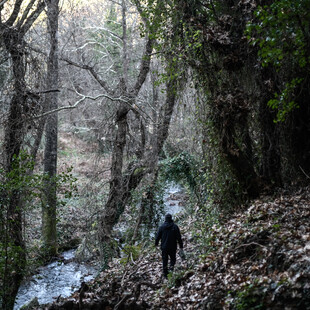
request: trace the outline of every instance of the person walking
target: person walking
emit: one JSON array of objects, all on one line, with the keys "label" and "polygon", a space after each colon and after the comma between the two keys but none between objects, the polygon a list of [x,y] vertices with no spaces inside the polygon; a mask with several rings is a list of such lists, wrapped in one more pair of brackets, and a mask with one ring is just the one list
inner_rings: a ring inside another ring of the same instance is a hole
[{"label": "person walking", "polygon": [[[183,255],[183,243],[179,227],[176,225],[172,219],[172,215],[168,213],[165,217],[165,221],[159,228],[156,237],[155,242],[155,246],[158,246],[160,239],[161,241],[162,260],[163,266],[163,275],[167,279],[169,271],[173,271],[176,262],[176,258],[177,244],[179,244],[180,250]],[[170,257],[170,267],[168,271],[168,263]]]}]

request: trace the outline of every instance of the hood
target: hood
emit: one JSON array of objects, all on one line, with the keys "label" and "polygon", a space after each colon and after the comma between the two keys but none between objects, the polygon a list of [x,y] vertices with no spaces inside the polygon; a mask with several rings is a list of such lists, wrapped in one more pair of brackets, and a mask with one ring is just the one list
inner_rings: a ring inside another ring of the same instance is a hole
[{"label": "hood", "polygon": [[169,221],[165,221],[163,225],[163,228],[168,230],[172,228],[174,226],[174,222],[172,221],[167,222]]},{"label": "hood", "polygon": [[172,222],[173,220],[172,219],[172,215],[169,213],[168,212],[165,216],[165,222]]}]

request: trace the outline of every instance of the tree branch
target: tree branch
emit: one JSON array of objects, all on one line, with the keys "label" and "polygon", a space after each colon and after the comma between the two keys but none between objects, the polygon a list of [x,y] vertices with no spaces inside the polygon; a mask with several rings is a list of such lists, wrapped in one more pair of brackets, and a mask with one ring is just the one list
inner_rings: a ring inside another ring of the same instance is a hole
[{"label": "tree branch", "polygon": [[[5,25],[9,26],[9,27],[13,25],[17,18],[20,11],[21,5],[23,1],[24,0],[16,0],[15,3],[14,8],[11,15],[7,21],[6,20]],[[6,2],[5,0],[4,3]]]},{"label": "tree branch", "polygon": [[150,56],[152,52],[153,48],[153,43],[154,45],[155,40],[148,37],[146,44],[144,54],[143,52],[142,60],[138,77],[137,78],[135,85],[132,91],[133,96],[136,97],[138,94],[146,78],[150,68],[151,56]]},{"label": "tree branch", "polygon": [[299,166],[299,167],[305,176],[309,179],[310,179],[310,176],[303,170],[301,166]]},{"label": "tree branch", "polygon": [[24,24],[21,28],[21,32],[24,34],[30,29],[34,22],[40,14],[41,14],[45,7],[45,1],[43,0],[42,1],[38,3],[37,7],[26,20]]},{"label": "tree branch", "polygon": [[[107,84],[105,81],[101,80],[97,73],[95,71],[93,67],[84,64],[80,64],[69,59],[65,58],[61,58],[61,60],[66,62],[71,65],[75,66],[79,68],[84,69],[90,72],[91,74],[100,85],[109,93],[101,96],[111,100],[112,101],[117,101],[122,102],[126,104],[132,109],[139,113],[144,120],[146,120],[145,115],[154,123],[155,123],[155,121],[151,116],[141,109],[138,105],[134,104],[132,104],[130,98],[124,97],[125,96],[115,97],[111,97],[114,92]],[[138,93],[144,81],[149,70],[150,66],[150,57],[147,58],[149,58],[146,64],[142,64],[141,66],[140,75],[140,80],[144,79],[143,80],[142,84],[138,87],[140,87],[137,91],[137,94]],[[81,96],[85,96],[79,93],[75,90],[78,95]],[[143,77],[141,71],[145,70],[144,71],[144,75]],[[136,89],[138,83],[137,81],[135,88]],[[150,51],[146,48],[146,52]],[[87,98],[91,100],[91,97]],[[138,79],[139,81],[139,76]],[[66,108],[69,109],[71,108]]]},{"label": "tree branch", "polygon": [[5,3],[9,1],[10,0],[4,0],[0,2],[0,7],[4,5]]},{"label": "tree branch", "polygon": [[93,100],[94,101],[100,98],[106,98],[112,101],[119,101],[124,102],[131,106],[126,100],[121,97],[115,98],[105,94],[101,94],[97,96],[94,97],[80,94],[78,93],[81,97],[81,99],[80,99],[72,105],[62,107],[48,111],[40,115],[34,117],[31,119],[37,119],[43,117],[45,117],[54,113],[61,112],[59,111],[66,110],[70,110],[75,108],[80,104],[87,99]]},{"label": "tree branch", "polygon": [[266,248],[266,246],[260,244],[255,242],[251,242],[246,244],[241,244],[241,245],[231,250],[235,251],[240,248],[243,247],[247,247],[253,245],[259,246],[263,248]]},{"label": "tree branch", "polygon": [[87,29],[96,30],[102,30],[107,32],[112,36],[113,36],[122,41],[122,37],[118,35],[112,31],[104,27],[99,27],[101,26],[96,27],[92,26],[87,26],[89,27],[85,27],[82,29],[89,30]]},{"label": "tree branch", "polygon": [[101,79],[95,71],[93,67],[84,64],[80,64],[69,59],[65,58],[61,58],[59,59],[66,62],[69,64],[79,68],[84,69],[90,72],[91,74],[95,79],[105,90],[108,94],[113,94],[113,91],[108,85],[105,81],[101,80]]},{"label": "tree branch", "polygon": [[20,28],[24,22],[27,17],[27,16],[29,12],[32,8],[34,3],[35,3],[36,0],[31,0],[27,6],[21,18],[18,22],[16,26],[16,28]]}]

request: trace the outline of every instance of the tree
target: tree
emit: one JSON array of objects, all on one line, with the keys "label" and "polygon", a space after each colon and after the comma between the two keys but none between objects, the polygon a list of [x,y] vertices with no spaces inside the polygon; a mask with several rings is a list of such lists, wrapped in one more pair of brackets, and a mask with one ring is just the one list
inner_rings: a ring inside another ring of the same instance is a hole
[{"label": "tree", "polygon": [[[46,253],[48,256],[57,254],[57,239],[56,220],[57,198],[56,188],[57,160],[58,117],[56,112],[47,117],[46,126],[46,138],[44,160],[44,172],[46,179],[46,186],[44,191],[45,199],[42,206],[42,233],[43,241]],[[58,26],[59,4],[59,0],[51,0],[47,2],[47,11],[48,25],[50,40],[50,49],[47,66],[47,75],[46,88],[53,91],[46,94],[46,107],[50,110],[56,110],[58,106],[57,100],[58,96],[57,92],[58,86],[58,75],[59,71],[58,64]]]},{"label": "tree", "polygon": [[[162,50],[166,50],[170,43],[173,48],[171,52],[181,65],[189,66],[193,69],[196,86],[204,92],[202,105],[206,115],[201,115],[203,131],[209,134],[203,138],[205,149],[216,155],[217,163],[208,174],[216,177],[214,185],[223,193],[218,201],[223,205],[223,199],[229,195],[223,188],[230,189],[232,195],[237,196],[236,186],[231,185],[232,179],[239,186],[241,195],[244,199],[257,197],[262,191],[278,186],[282,186],[282,182],[290,182],[305,179],[306,175],[300,176],[303,168],[309,169],[308,141],[304,137],[309,134],[309,126],[305,119],[309,113],[309,106],[306,102],[308,87],[308,69],[309,34],[308,1],[278,1],[270,6],[270,1],[183,1],[160,1],[147,2],[144,13],[150,16],[156,12],[155,6],[161,7],[161,21],[156,29],[150,29],[154,35],[160,38]],[[284,124],[275,124],[276,113],[268,107],[278,108],[281,117],[299,105],[300,109],[295,109]],[[245,34],[250,22],[254,35],[246,38]],[[230,176],[225,182],[225,174]],[[258,4],[262,5],[255,13]]]},{"label": "tree", "polygon": [[[109,246],[111,231],[125,207],[131,196],[131,191],[135,189],[144,177],[156,169],[158,155],[161,151],[167,135],[169,125],[176,99],[177,80],[167,78],[166,87],[167,96],[162,96],[155,106],[150,107],[150,103],[143,97],[149,87],[150,79],[148,78],[152,59],[151,55],[155,41],[146,34],[145,38],[141,38],[138,34],[138,18],[137,9],[126,1],[117,4],[113,1],[108,5],[104,3],[107,13],[107,19],[102,24],[102,13],[98,18],[94,10],[91,19],[86,19],[84,14],[82,23],[74,19],[72,23],[78,27],[69,31],[70,35],[62,54],[61,59],[70,65],[70,77],[71,83],[70,88],[77,100],[72,108],[89,100],[95,100],[94,104],[85,106],[81,116],[87,118],[86,126],[91,126],[91,130],[101,144],[112,144],[111,161],[111,176],[106,200],[100,202],[102,206],[100,220],[100,236],[102,243]],[[155,132],[150,133],[148,128],[153,121],[153,127],[157,127]],[[80,69],[88,71],[89,75],[81,74]],[[93,10],[90,3],[88,10]],[[157,116],[152,118],[152,113]]]},{"label": "tree", "polygon": [[[36,104],[36,96],[27,89],[25,78],[26,73],[25,60],[25,36],[37,18],[41,13],[45,6],[45,1],[38,1],[36,4],[32,1],[26,4],[24,10],[22,5],[25,4],[23,0],[17,0],[10,11],[11,1],[2,1],[0,7],[1,15],[0,24],[1,42],[9,56],[12,64],[13,88],[12,96],[9,105],[8,115],[6,123],[4,142],[4,170],[9,177],[13,171],[21,173],[17,166],[19,160],[24,136],[27,126],[26,119],[32,114],[31,103]],[[10,250],[7,254],[7,263],[4,267],[4,273],[2,297],[2,309],[13,309],[16,295],[20,284],[23,278],[23,274],[26,263],[25,246],[22,234],[22,201],[21,192],[18,188],[13,188],[5,194],[6,226],[5,228],[7,237],[3,240],[1,235],[1,242],[5,248]],[[9,179],[3,181],[9,183]]]},{"label": "tree", "polygon": [[300,1],[278,1],[270,4],[266,1],[261,1],[255,12],[252,20],[248,23],[247,32],[251,45],[257,47],[259,60],[262,68],[262,72],[268,72],[267,76],[263,77],[269,96],[266,104],[277,114],[273,117],[277,124],[276,129],[280,132],[279,136],[280,150],[282,161],[282,177],[287,182],[293,179],[302,180],[310,169],[310,148],[308,136],[310,132],[308,121],[310,111],[308,102],[309,92],[310,27],[309,16],[310,0]]}]

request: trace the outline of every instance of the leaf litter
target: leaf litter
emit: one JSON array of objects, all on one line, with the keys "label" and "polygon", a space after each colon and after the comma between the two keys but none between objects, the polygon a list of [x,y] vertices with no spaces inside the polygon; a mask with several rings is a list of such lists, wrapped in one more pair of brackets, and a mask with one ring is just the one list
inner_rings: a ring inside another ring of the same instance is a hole
[{"label": "leaf litter", "polygon": [[186,219],[190,226],[181,226],[188,260],[184,261],[178,258],[176,269],[167,282],[162,277],[160,249],[146,248],[135,262],[131,257],[126,264],[121,264],[119,259],[114,259],[110,264],[109,269],[101,272],[96,279],[87,284],[69,298],[65,299],[60,298],[56,303],[40,307],[47,309],[185,309],[282,309],[290,310],[299,309],[310,309],[310,186],[293,193],[280,192],[275,197],[266,197],[253,201],[250,206],[227,219],[222,219],[219,224],[214,224],[207,231],[209,243],[204,245],[194,236],[194,232],[190,230],[197,219],[194,214]]}]

